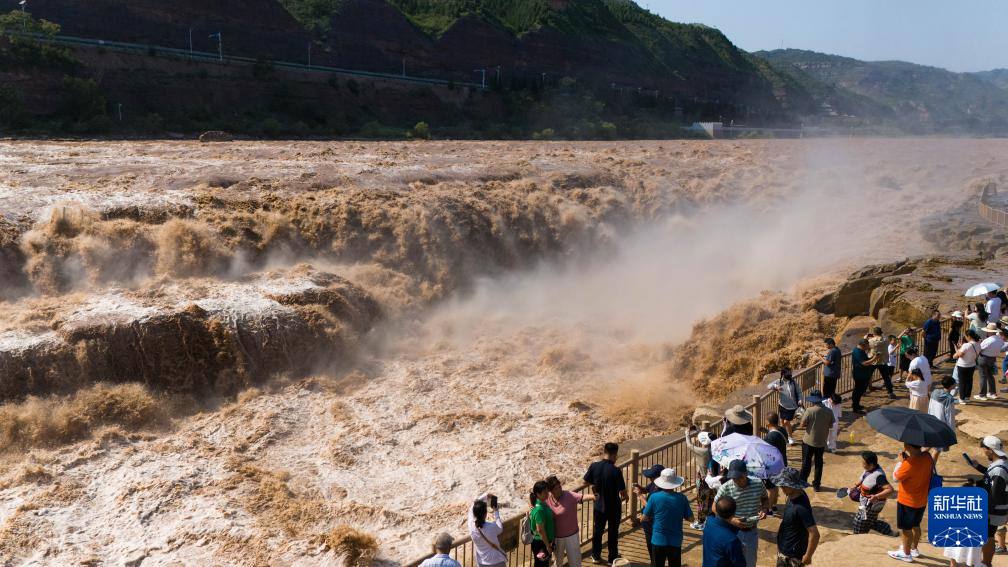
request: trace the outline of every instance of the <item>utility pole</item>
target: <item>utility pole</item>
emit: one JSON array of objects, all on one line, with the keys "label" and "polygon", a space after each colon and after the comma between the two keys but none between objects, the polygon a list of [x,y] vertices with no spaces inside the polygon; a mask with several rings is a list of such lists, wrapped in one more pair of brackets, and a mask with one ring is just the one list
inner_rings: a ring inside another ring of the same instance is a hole
[{"label": "utility pole", "polygon": [[404,55],[402,58],[402,74],[401,72],[402,77],[406,77],[406,59]]},{"label": "utility pole", "polygon": [[26,34],[27,28],[27,21],[26,8],[27,0],[22,0],[19,2],[22,12],[23,30]]},{"label": "utility pole", "polygon": [[482,78],[481,83],[481,88],[485,89],[486,87],[486,69],[475,69],[474,72],[477,73],[481,73]]},{"label": "utility pole", "polygon": [[190,61],[192,60],[193,56],[193,39],[192,41],[193,26],[189,26],[189,57]]},{"label": "utility pole", "polygon": [[497,64],[496,68],[497,80],[497,84],[499,88],[501,86],[501,82],[502,66]]},{"label": "utility pole", "polygon": [[541,73],[542,85],[543,89],[545,86],[545,82],[547,73],[543,72],[544,73]]},{"label": "utility pole", "polygon": [[122,103],[117,103],[117,109],[118,119],[121,123],[122,119]]},{"label": "utility pole", "polygon": [[311,67],[311,57],[312,43],[311,40],[308,44],[307,59],[307,67]]},{"label": "utility pole", "polygon": [[223,64],[222,49],[222,32],[216,32],[215,34],[211,34],[207,37],[212,38],[216,37],[218,40],[219,64]]}]

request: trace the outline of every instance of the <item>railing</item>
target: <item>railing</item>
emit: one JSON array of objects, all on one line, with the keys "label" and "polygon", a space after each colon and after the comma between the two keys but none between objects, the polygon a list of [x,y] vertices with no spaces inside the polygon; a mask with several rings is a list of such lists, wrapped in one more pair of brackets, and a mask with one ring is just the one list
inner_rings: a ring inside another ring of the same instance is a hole
[{"label": "railing", "polygon": [[[41,42],[77,46],[85,46],[134,53],[153,53],[159,55],[207,63],[234,63],[246,65],[255,65],[261,61],[254,58],[223,54],[215,52],[194,51],[161,46],[60,35],[52,37],[40,34],[9,31],[10,35],[29,37]],[[477,83],[408,75],[350,69],[319,65],[311,65],[282,61],[269,61],[273,68],[286,70],[315,72],[398,81],[446,86],[450,85],[473,88],[486,89],[484,85]]]},{"label": "railing", "polygon": [[988,221],[1003,227],[1008,227],[1008,211],[992,207],[987,204],[989,196],[998,194],[995,183],[988,183],[983,190],[979,201],[978,210],[980,216]]},{"label": "railing", "polygon": [[[631,451],[631,458],[618,464],[628,488],[637,480],[641,471],[657,463],[676,468],[678,473],[686,479],[681,491],[688,492],[695,488],[698,477],[697,471],[706,467],[696,462],[693,454],[688,448],[684,437],[679,436],[670,441],[645,452]],[[501,548],[507,552],[507,567],[515,567],[532,563],[530,547],[520,544],[519,528],[522,514],[506,520],[500,538]],[[753,414],[754,431],[764,422],[764,418],[778,408],[779,393],[775,390],[767,390],[765,394],[754,394],[752,402],[744,407]],[[805,393],[812,387],[823,389],[823,365],[821,361],[793,375]],[[468,535],[456,541],[450,555],[466,567],[476,567],[473,542]],[[593,502],[579,504],[578,513],[582,546],[590,541],[593,528]],[[839,395],[853,392],[854,384],[852,372],[851,353],[845,353],[841,360],[841,374],[837,382],[836,391]],[[636,495],[630,490],[629,502],[622,517],[623,522],[629,521],[636,526],[636,516],[640,509]],[[704,422],[700,429],[720,434],[722,423]],[[951,328],[951,319],[944,319],[941,323],[942,336],[946,339]],[[923,342],[923,330],[919,329],[914,334],[914,344],[921,349]],[[429,555],[405,564],[404,567],[417,567]],[[585,493],[589,487],[583,483],[571,492]],[[948,344],[944,339],[939,344]]]}]

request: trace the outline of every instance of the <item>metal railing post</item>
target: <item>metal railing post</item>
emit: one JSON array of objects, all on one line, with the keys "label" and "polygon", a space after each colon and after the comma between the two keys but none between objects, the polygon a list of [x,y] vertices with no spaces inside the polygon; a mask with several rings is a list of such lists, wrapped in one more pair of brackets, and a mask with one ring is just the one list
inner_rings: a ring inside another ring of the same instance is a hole
[{"label": "metal railing post", "polygon": [[[631,451],[630,474],[630,481],[631,485],[636,482],[639,477],[639,467],[640,451],[635,449]],[[629,503],[631,524],[635,527],[639,526],[638,515],[638,498],[635,491],[630,490],[629,499]]]}]

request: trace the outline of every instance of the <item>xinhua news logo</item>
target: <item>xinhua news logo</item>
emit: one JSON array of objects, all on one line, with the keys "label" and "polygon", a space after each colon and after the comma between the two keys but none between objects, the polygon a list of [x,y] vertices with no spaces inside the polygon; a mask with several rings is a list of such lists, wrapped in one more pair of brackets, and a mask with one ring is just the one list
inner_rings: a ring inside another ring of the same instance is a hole
[{"label": "xinhua news logo", "polygon": [[981,547],[986,543],[988,530],[987,525],[987,494],[984,489],[972,487],[949,487],[932,489],[929,494],[928,539],[935,547]]}]

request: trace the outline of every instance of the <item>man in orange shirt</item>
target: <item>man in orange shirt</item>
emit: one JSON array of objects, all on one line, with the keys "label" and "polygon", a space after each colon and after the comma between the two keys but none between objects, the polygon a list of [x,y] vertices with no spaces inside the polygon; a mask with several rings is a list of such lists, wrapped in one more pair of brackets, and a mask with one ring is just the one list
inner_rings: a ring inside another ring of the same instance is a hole
[{"label": "man in orange shirt", "polygon": [[902,549],[887,552],[889,556],[900,561],[911,562],[920,555],[918,548],[921,532],[920,526],[927,508],[929,490],[934,461],[930,453],[922,451],[921,447],[904,443],[904,450],[901,455],[902,459],[893,476],[899,484],[897,503],[897,526],[901,531]]}]

